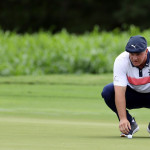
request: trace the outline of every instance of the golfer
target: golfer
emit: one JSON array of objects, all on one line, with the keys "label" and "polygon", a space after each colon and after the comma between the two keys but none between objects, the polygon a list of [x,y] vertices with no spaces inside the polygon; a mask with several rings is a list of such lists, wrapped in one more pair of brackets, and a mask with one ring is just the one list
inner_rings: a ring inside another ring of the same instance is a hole
[{"label": "golfer", "polygon": [[[132,135],[139,130],[139,126],[137,124],[135,120],[130,114],[128,110],[131,109],[146,108],[150,108],[150,56],[149,47],[147,47],[147,42],[145,38],[139,35],[135,36],[131,36],[125,48],[125,52],[123,52],[116,58],[114,63],[113,78],[113,83],[111,83],[105,86],[102,92],[102,96],[104,99],[107,105],[111,110],[115,112],[118,117],[119,121],[119,128],[121,132],[121,137],[125,137],[129,135],[129,134]],[[150,134],[150,125],[149,123],[147,130]]]}]

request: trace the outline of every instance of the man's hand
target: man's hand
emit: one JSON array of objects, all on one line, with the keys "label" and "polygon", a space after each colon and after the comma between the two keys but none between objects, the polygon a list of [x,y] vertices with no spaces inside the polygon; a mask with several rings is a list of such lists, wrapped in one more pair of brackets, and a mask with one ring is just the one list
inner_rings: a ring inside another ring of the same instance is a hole
[{"label": "man's hand", "polygon": [[131,127],[130,123],[127,119],[123,119],[121,120],[120,120],[119,124],[119,128],[122,133],[127,134],[128,134],[131,129]]}]

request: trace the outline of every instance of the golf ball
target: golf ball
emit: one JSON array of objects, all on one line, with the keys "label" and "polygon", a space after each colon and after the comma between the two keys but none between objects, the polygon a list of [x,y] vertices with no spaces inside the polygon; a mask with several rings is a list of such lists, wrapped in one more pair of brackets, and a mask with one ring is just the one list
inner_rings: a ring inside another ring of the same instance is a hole
[{"label": "golf ball", "polygon": [[128,134],[130,135],[126,136],[130,139],[132,138],[132,135]]}]

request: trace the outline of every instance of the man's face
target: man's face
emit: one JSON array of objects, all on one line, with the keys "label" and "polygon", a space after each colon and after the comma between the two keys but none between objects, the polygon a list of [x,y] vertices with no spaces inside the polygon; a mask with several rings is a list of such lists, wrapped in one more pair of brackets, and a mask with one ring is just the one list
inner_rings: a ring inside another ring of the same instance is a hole
[{"label": "man's face", "polygon": [[138,53],[129,53],[129,56],[131,61],[133,65],[137,67],[144,66],[146,62],[147,58],[147,54],[148,50],[147,48],[144,52]]}]

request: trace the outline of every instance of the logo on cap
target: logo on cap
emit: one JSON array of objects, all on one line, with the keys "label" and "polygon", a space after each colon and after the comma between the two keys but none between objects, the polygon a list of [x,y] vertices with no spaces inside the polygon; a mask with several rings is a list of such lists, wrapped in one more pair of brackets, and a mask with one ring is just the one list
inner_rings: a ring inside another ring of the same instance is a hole
[{"label": "logo on cap", "polygon": [[130,45],[135,48],[137,47],[134,45]]}]

